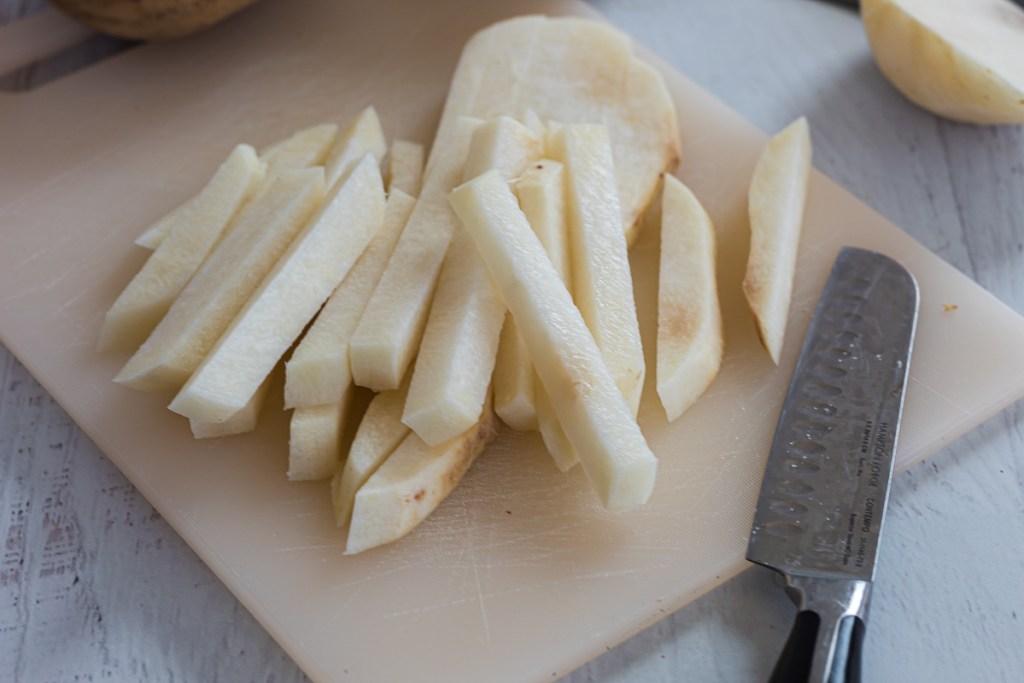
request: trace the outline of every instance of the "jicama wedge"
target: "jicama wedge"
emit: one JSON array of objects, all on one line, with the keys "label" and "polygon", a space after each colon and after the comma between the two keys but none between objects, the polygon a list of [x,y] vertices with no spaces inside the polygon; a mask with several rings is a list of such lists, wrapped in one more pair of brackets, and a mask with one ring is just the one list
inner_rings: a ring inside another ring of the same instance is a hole
[{"label": "jicama wedge", "polygon": [[289,171],[278,177],[261,197],[243,210],[229,234],[206,260],[175,301],[168,313],[116,377],[115,381],[137,389],[149,391],[167,391],[179,389],[200,364],[264,277],[271,269],[320,203],[324,192],[323,170],[319,168]]},{"label": "jicama wedge", "polygon": [[[430,446],[446,442],[464,432],[478,421],[490,386],[506,310],[469,235],[460,229],[453,236],[439,279],[417,359],[402,420]],[[474,133],[463,174],[467,180],[489,169],[497,169],[506,180],[517,176],[542,153],[542,141],[527,128],[509,117],[499,117],[481,125]]]},{"label": "jicama wedge", "polygon": [[332,479],[331,485],[332,499],[337,525],[344,528],[350,519],[356,493],[384,461],[410,433],[410,429],[400,420],[407,393],[407,386],[397,390],[385,391],[378,394],[371,401],[359,425],[347,457]]},{"label": "jicama wedge", "polygon": [[551,153],[565,163],[567,210],[572,259],[573,296],[615,381],[635,416],[638,411],[646,371],[636,310],[626,239],[622,232],[612,152],[607,129],[601,125],[580,124],[563,126],[551,139]]},{"label": "jicama wedge", "polygon": [[388,153],[386,177],[387,187],[389,193],[393,190],[400,190],[414,197],[419,194],[422,180],[424,161],[424,148],[420,144],[403,140],[394,140]]},{"label": "jicama wedge", "polygon": [[409,434],[359,489],[355,496],[345,554],[354,554],[400,539],[422,522],[458,484],[464,474],[497,433],[497,421],[489,405],[483,409],[480,421],[450,441],[431,447],[414,433]]},{"label": "jicama wedge", "polygon": [[436,283],[457,220],[447,202],[447,194],[459,183],[473,133],[480,121],[474,119],[463,119],[454,140],[442,149],[435,148],[432,170],[425,175],[422,190],[407,225],[369,302],[350,344],[350,364],[355,383],[377,391],[398,388],[418,348]]},{"label": "jicama wedge", "polygon": [[[546,159],[539,162],[525,173],[515,184],[516,193],[522,210],[549,257],[559,277],[568,290],[571,286],[571,266],[568,231],[564,197],[564,167],[557,161]],[[546,391],[536,374],[517,328],[517,336],[531,374],[531,387],[534,401],[537,424],[546,448],[559,470],[566,472],[578,463],[578,456],[563,430]],[[497,409],[499,377],[496,368],[495,385],[495,401]],[[499,351],[499,366],[503,360]]]},{"label": "jicama wedge", "polygon": [[715,230],[711,220],[692,192],[673,176],[667,175],[663,192],[658,300],[657,365],[656,372],[657,390],[669,421],[674,421],[702,395],[719,371],[724,349],[721,314],[717,290],[715,262],[716,252]]},{"label": "jicama wedge", "polygon": [[331,477],[338,468],[341,458],[341,442],[354,388],[349,384],[339,401],[329,404],[294,409],[290,422],[289,455],[287,476],[290,481],[314,481]]},{"label": "jicama wedge", "polygon": [[328,300],[286,363],[285,408],[312,406],[336,402],[353,381],[349,363],[349,344],[369,299],[385,268],[416,201],[401,190],[393,189],[388,197],[382,226],[345,278]]},{"label": "jicama wedge", "polygon": [[238,210],[255,188],[264,174],[265,168],[258,158],[254,149],[247,145],[238,145],[198,196],[186,205],[165,238],[107,312],[100,334],[98,348],[102,351],[134,349],[146,339],[167,312],[180,292],[212,249]]},{"label": "jicama wedge", "polygon": [[381,226],[384,217],[385,199],[378,161],[368,153],[333,191],[331,195],[266,278],[169,406],[171,410],[191,418],[213,422],[224,420],[242,408],[334,290],[339,285]]},{"label": "jicama wedge", "polygon": [[632,508],[645,502],[653,491],[657,463],[581,315],[542,246],[519,207],[506,181],[494,170],[457,188],[449,198],[464,227],[471,234],[508,308],[514,316],[537,372],[554,406],[565,433],[577,451],[581,463],[603,506],[613,510]]},{"label": "jicama wedge", "polygon": [[327,189],[331,188],[348,172],[368,154],[372,154],[378,163],[383,160],[387,147],[380,121],[375,109],[371,106],[363,110],[339,135],[324,164]]},{"label": "jicama wedge", "polygon": [[811,142],[809,128],[805,118],[800,118],[770,140],[764,149],[755,168],[749,191],[749,213],[751,233],[751,243],[743,289],[754,316],[760,338],[774,363],[778,364],[786,330],[807,192],[811,155]]},{"label": "jicama wedge", "polygon": [[246,406],[224,422],[212,423],[189,420],[192,433],[195,439],[224,437],[248,432],[255,429],[261,411],[273,377],[269,376],[263,383]]}]

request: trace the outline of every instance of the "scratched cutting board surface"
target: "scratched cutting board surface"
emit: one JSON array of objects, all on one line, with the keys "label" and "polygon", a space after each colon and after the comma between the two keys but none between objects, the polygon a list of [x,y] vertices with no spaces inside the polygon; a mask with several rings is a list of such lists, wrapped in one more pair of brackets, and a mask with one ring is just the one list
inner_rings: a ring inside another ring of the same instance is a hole
[{"label": "scratched cutting board surface", "polygon": [[[600,509],[578,469],[566,477],[554,470],[535,436],[503,434],[470,471],[461,486],[410,538],[356,557],[342,557],[343,536],[332,524],[326,483],[294,484],[286,482],[286,414],[272,402],[257,433],[220,441],[194,442],[184,421],[163,409],[167,398],[131,392],[110,382],[125,357],[92,351],[103,313],[147,256],[131,242],[143,227],[193,193],[237,141],[262,145],[322,119],[343,122],[369,103],[378,108],[388,135],[430,142],[461,45],[474,31],[513,12],[504,2],[344,3],[324,2],[263,2],[219,28],[181,42],[143,47],[30,93],[0,97],[0,338],[315,680],[539,681],[563,674],[738,573],[774,421],[815,301],[839,246],[849,244],[882,251],[902,261],[920,280],[922,309],[898,465],[904,469],[1024,394],[1024,320],[819,173],[813,177],[787,343],[779,369],[760,350],[739,288],[747,250],[746,189],[764,135],[682,76],[659,63],[678,107],[684,160],[678,172],[707,206],[719,230],[719,273],[728,352],[720,376],[699,403],[678,422],[666,425],[649,379],[641,414],[642,426],[661,462],[657,486],[649,505],[627,514],[609,514]],[[651,368],[657,279],[657,228],[648,226],[633,252],[639,309]],[[516,4],[514,12],[591,13],[574,1]]]}]

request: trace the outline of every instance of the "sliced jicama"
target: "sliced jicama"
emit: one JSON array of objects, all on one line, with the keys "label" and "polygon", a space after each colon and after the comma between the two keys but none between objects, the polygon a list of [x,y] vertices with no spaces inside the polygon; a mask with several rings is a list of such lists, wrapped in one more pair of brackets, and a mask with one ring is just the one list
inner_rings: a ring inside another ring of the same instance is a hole
[{"label": "sliced jicama", "polygon": [[379,229],[384,219],[385,198],[377,160],[370,153],[333,190],[331,195],[265,279],[170,405],[170,409],[190,418],[213,422],[226,419],[246,404],[259,386],[346,275]]},{"label": "sliced jicama", "polygon": [[603,505],[610,509],[627,509],[645,503],[652,491],[658,465],[581,315],[542,246],[519,207],[505,180],[494,170],[457,188],[449,198],[464,227],[472,236],[508,308],[514,316],[534,364],[563,427]]},{"label": "sliced jicama", "polygon": [[338,136],[324,163],[327,189],[332,188],[336,183],[368,154],[372,154],[378,163],[383,159],[387,149],[384,134],[376,110],[371,106],[363,110]]},{"label": "sliced jicama", "polygon": [[394,189],[400,190],[414,197],[418,195],[421,187],[424,162],[424,148],[420,144],[403,140],[394,140],[388,153],[386,179],[389,193]]},{"label": "sliced jicama", "polygon": [[394,189],[389,193],[382,226],[354,266],[328,300],[286,363],[285,408],[302,407],[337,402],[352,380],[349,362],[349,344],[369,299],[385,268],[416,201],[400,190]]},{"label": "sliced jicama", "polygon": [[646,371],[636,310],[626,239],[622,232],[612,150],[607,129],[599,124],[564,125],[551,139],[552,153],[565,163],[567,210],[572,259],[573,296],[619,388],[635,416],[638,411]]},{"label": "sliced jicama", "polygon": [[[563,177],[562,164],[551,160],[543,160],[531,165],[514,184],[520,206],[547,251],[560,275],[567,281],[569,270],[569,254],[565,218]],[[506,425],[521,431],[537,429],[539,425],[536,392],[544,390],[536,386],[533,367],[514,321],[510,317],[505,320],[494,373],[494,410]],[[539,120],[535,120],[532,125],[540,126]],[[540,132],[543,137],[545,131],[541,125]]]},{"label": "sliced jicama", "polygon": [[338,468],[341,457],[341,440],[354,388],[350,384],[339,401],[328,404],[298,408],[293,411],[290,426],[288,471],[287,476],[290,481],[309,481],[330,478]]},{"label": "sliced jicama", "polygon": [[186,204],[165,238],[107,312],[101,332],[98,346],[101,351],[134,349],[146,339],[167,312],[180,292],[212,249],[240,207],[257,186],[265,171],[253,148],[247,145],[238,145],[197,197]]},{"label": "sliced jicama", "polygon": [[165,317],[115,378],[117,382],[145,391],[166,391],[179,389],[199,365],[265,276],[285,251],[321,201],[324,191],[323,171],[319,168],[289,171],[278,177],[260,197],[243,210],[230,233],[206,260],[173,304]]},{"label": "sliced jicama", "polygon": [[423,521],[457,485],[470,466],[496,435],[496,420],[490,406],[485,406],[480,421],[448,442],[431,447],[414,433],[410,433],[359,489],[355,496],[345,554],[354,554],[401,538]]},{"label": "sliced jicama", "polygon": [[[298,131],[290,137],[273,144],[260,152],[260,160],[268,166],[260,184],[262,189],[269,186],[270,182],[284,171],[321,165],[337,135],[337,126],[333,124],[322,124]],[[134,241],[137,245],[151,249],[156,249],[177,222],[183,218],[188,205],[196,199],[194,196],[152,225]],[[251,194],[248,201],[252,201]]]},{"label": "sliced jicama", "polygon": [[335,124],[318,124],[298,131],[289,137],[274,144],[260,152],[260,157],[268,166],[268,177],[273,177],[287,170],[323,165],[327,155],[336,141],[339,127]]},{"label": "sliced jicama", "polygon": [[[561,280],[568,290],[571,286],[571,264],[564,195],[564,167],[560,162],[547,159],[538,162],[516,182],[515,187],[520,206],[542,244]],[[559,470],[566,472],[578,463],[578,456],[563,430],[545,389],[536,374],[531,361],[529,363],[537,424],[545,446]],[[496,370],[495,383],[495,401],[497,409],[499,379]]]},{"label": "sliced jicama", "polygon": [[248,432],[254,430],[271,384],[272,378],[268,377],[263,383],[246,406],[224,422],[212,423],[189,420],[192,433],[195,439],[224,437]]},{"label": "sliced jicama", "polygon": [[136,238],[135,244],[153,251],[159,246],[185,213],[191,203],[197,198],[192,197],[155,222]]},{"label": "sliced jicama", "polygon": [[[402,420],[430,446],[441,444],[464,432],[478,421],[490,386],[506,310],[470,237],[462,230],[457,230],[447,253],[424,332]],[[542,141],[523,125],[506,116],[483,123],[474,133],[464,171],[464,179],[472,178],[489,169],[497,169],[507,180],[517,176],[542,153]]]},{"label": "sliced jicama", "polygon": [[377,391],[398,388],[418,348],[436,283],[457,220],[447,202],[447,195],[460,181],[473,131],[480,122],[475,119],[462,119],[458,136],[442,149],[436,149],[432,161],[432,170],[428,169],[419,198],[392,256],[374,291],[350,344],[350,364],[355,383]]},{"label": "sliced jicama", "polygon": [[342,528],[349,522],[356,492],[408,435],[411,430],[401,422],[401,416],[407,393],[407,386],[399,389],[381,392],[372,399],[359,425],[347,457],[342,467],[337,470],[331,483],[332,499],[337,525]]}]

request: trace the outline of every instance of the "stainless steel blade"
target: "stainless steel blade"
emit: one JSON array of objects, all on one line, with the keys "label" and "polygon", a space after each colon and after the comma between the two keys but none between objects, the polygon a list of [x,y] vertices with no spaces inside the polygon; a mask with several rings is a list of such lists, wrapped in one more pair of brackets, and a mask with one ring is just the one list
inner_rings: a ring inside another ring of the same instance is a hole
[{"label": "stainless steel blade", "polygon": [[828,577],[871,581],[890,483],[917,316],[918,296],[916,281],[901,265],[881,254],[845,247],[837,258],[815,312],[782,409],[765,472],[746,558],[791,576]]}]

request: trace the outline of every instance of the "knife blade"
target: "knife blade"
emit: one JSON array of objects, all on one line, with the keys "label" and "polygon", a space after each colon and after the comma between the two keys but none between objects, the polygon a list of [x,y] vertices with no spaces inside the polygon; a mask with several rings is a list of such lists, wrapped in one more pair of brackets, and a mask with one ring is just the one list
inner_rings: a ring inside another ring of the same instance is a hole
[{"label": "knife blade", "polygon": [[777,571],[798,608],[796,622],[770,679],[771,683],[855,683],[860,677],[860,650],[896,448],[918,312],[919,296],[916,281],[905,268],[887,256],[847,246],[840,251],[816,308],[782,407],[767,463],[749,541],[747,559]]}]

